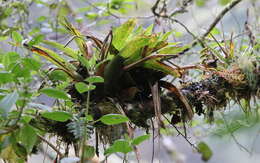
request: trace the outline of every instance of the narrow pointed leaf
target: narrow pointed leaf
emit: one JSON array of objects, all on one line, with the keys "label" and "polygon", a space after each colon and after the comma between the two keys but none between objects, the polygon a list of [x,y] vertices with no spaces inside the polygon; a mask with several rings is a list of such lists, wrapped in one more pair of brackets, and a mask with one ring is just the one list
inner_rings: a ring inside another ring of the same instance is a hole
[{"label": "narrow pointed leaf", "polygon": [[61,51],[66,55],[74,59],[77,59],[77,52],[72,49],[68,47],[64,47],[64,45],[53,41],[47,40],[43,40],[42,42],[47,45],[51,46]]},{"label": "narrow pointed leaf", "polygon": [[138,37],[134,39],[127,43],[127,44],[119,53],[122,57],[126,58],[131,57],[136,57],[133,54],[140,56],[140,53],[134,53],[138,51],[139,51],[145,46],[150,44],[151,38],[146,36],[144,37]]},{"label": "narrow pointed leaf", "polygon": [[25,47],[31,51],[45,58],[49,61],[51,62],[60,68],[68,74],[74,79],[79,80],[83,79],[82,78],[75,70],[76,70],[74,66],[66,61],[56,53],[53,51],[49,49],[45,48],[41,46],[29,46],[28,44],[24,44],[24,48]]},{"label": "narrow pointed leaf", "polygon": [[133,139],[132,144],[133,145],[138,145],[146,140],[147,140],[151,137],[150,136],[149,134],[145,135],[142,135],[137,137]]},{"label": "narrow pointed leaf", "polygon": [[89,54],[88,53],[88,47],[85,40],[84,39],[84,38],[80,31],[78,30],[70,23],[69,22],[67,19],[64,19],[63,23],[62,21],[62,24],[73,37],[73,38],[75,41],[78,47],[83,55],[88,58]]},{"label": "narrow pointed leaf", "polygon": [[145,29],[144,34],[144,35],[148,35],[147,36],[152,34],[153,28],[154,28],[154,24],[151,24],[150,26]]},{"label": "narrow pointed leaf", "polygon": [[107,155],[118,152],[120,152],[124,154],[128,154],[127,153],[132,151],[134,149],[131,147],[129,142],[125,140],[116,140],[112,146],[111,146],[106,150],[104,154]]},{"label": "narrow pointed leaf", "polygon": [[149,68],[155,70],[163,72],[168,75],[171,75],[175,77],[180,77],[181,74],[180,73],[178,69],[175,69],[170,66],[167,65],[159,61],[155,60],[148,60],[150,61],[146,61],[143,65],[143,67]]},{"label": "narrow pointed leaf", "polygon": [[158,54],[177,54],[190,47],[190,45],[186,45],[186,46],[179,47],[175,46],[168,46],[158,51]]},{"label": "narrow pointed leaf", "polygon": [[28,44],[30,47],[34,45],[38,45],[41,41],[42,43],[43,38],[44,40],[44,35],[40,34],[36,36],[31,40],[30,40]]},{"label": "narrow pointed leaf", "polygon": [[166,41],[168,38],[173,32],[174,31],[171,31],[167,32],[160,37],[160,41]]},{"label": "narrow pointed leaf", "polygon": [[116,49],[120,51],[126,44],[126,42],[128,38],[133,31],[136,25],[136,19],[131,19],[129,20],[117,28],[115,30],[113,33],[113,39],[112,43]]},{"label": "narrow pointed leaf", "polygon": [[35,53],[46,58],[48,60],[58,66],[62,68],[66,67],[65,66],[66,61],[56,53],[53,51],[49,49],[45,48],[41,46],[29,46],[28,44],[24,44],[25,47]]}]

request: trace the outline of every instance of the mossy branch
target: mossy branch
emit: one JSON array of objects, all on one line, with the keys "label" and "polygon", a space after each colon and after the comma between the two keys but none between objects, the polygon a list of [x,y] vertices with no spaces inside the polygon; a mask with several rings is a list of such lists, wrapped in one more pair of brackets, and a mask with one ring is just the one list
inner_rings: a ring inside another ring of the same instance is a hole
[{"label": "mossy branch", "polygon": [[[198,115],[202,114],[213,115],[213,110],[218,110],[226,106],[229,101],[233,100],[238,101],[243,98],[248,100],[253,97],[260,97],[259,90],[260,92],[260,67],[258,66],[254,71],[256,79],[256,85],[252,86],[241,69],[237,68],[231,68],[233,69],[217,72],[211,72],[208,77],[203,80],[199,82],[195,82],[184,85],[180,90],[187,98],[189,103],[195,110]],[[155,116],[152,100],[146,100],[141,107],[133,107],[127,111],[126,115],[137,125],[145,127],[147,120]],[[182,102],[173,93],[169,92],[161,97],[162,110],[162,114],[169,113],[175,114],[179,110],[185,114]],[[176,115],[175,118],[179,118]],[[178,121],[175,119],[176,123]]]}]

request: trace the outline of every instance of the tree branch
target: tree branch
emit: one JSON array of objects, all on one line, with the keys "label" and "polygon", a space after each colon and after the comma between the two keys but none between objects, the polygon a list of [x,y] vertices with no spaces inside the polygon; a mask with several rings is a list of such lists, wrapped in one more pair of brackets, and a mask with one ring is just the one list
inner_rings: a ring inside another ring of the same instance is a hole
[{"label": "tree branch", "polygon": [[194,1],[192,0],[183,0],[183,1],[180,7],[174,10],[170,15],[170,17],[172,17],[178,14],[184,13],[188,11],[186,9],[189,5],[190,4]]},{"label": "tree branch", "polygon": [[[251,97],[256,96],[259,98],[259,93],[256,92],[260,90],[260,67],[258,66],[254,72],[255,72],[257,83],[256,88],[252,87],[241,70],[237,68],[232,69],[219,72],[211,72],[209,77],[199,82],[194,82],[183,86],[180,90],[183,94],[187,98],[190,105],[194,108],[197,114],[204,114],[212,116],[214,110],[222,108],[226,106],[230,100],[238,100],[244,98],[249,100]],[[148,127],[145,122],[149,119],[155,116],[153,104],[151,99],[144,101],[142,106],[135,106],[128,110],[126,114],[131,120],[134,123],[139,126]],[[183,104],[177,96],[171,92],[161,97],[161,110],[162,114],[169,113],[173,113],[180,110],[186,115],[185,110]]]},{"label": "tree branch", "polygon": [[[199,37],[193,41],[191,47],[189,47],[185,49],[181,52],[178,54],[182,55],[188,51],[199,43],[201,43],[205,38],[219,22],[225,15],[225,14],[233,8],[243,0],[234,0],[221,11],[209,26],[204,34],[200,37]],[[175,58],[179,57],[178,56],[177,54]]]},{"label": "tree branch", "polygon": [[202,36],[201,39],[204,39],[211,31],[218,23],[224,16],[224,15],[239,3],[243,0],[235,0],[233,1],[221,11],[215,19],[210,25],[206,31]]}]

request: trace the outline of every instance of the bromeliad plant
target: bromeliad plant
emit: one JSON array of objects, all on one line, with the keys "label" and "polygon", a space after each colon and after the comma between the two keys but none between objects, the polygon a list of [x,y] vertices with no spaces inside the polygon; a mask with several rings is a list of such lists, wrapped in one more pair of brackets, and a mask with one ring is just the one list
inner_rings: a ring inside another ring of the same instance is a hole
[{"label": "bromeliad plant", "polygon": [[[151,88],[157,83],[159,83],[159,87],[163,87],[172,91],[178,96],[183,103],[187,112],[188,118],[192,118],[192,111],[186,100],[176,88],[171,84],[161,80],[163,78],[168,75],[178,78],[182,75],[182,69],[175,65],[166,65],[163,61],[176,55],[189,46],[181,46],[176,43],[168,43],[167,39],[171,32],[165,33],[152,34],[153,25],[144,30],[140,27],[136,28],[136,19],[129,20],[119,27],[111,31],[103,41],[93,36],[84,36],[71,24],[65,18],[63,24],[72,37],[70,41],[65,46],[56,42],[43,40],[42,43],[58,49],[65,55],[71,59],[68,61],[55,52],[42,46],[37,45],[23,44],[27,49],[44,57],[58,67],[56,70],[63,70],[71,79],[71,84],[67,89],[74,102],[81,104],[86,102],[85,94],[88,90],[96,88],[92,93],[90,102],[99,102],[108,97],[117,99],[122,102],[142,102],[142,99],[149,99],[152,92]],[[79,51],[72,49],[67,46],[74,39],[79,49]],[[95,44],[90,46],[86,40],[90,40]]]},{"label": "bromeliad plant", "polygon": [[[161,107],[171,107],[171,100],[177,101],[182,107],[177,109],[172,113],[175,123],[188,119],[193,118],[193,111],[184,95],[172,84],[161,79],[170,74],[173,78],[179,78],[182,74],[182,68],[172,64],[167,64],[163,61],[177,55],[189,46],[181,46],[177,43],[170,43],[166,41],[172,32],[152,34],[153,25],[145,29],[141,27],[136,28],[136,19],[131,19],[119,27],[111,30],[103,41],[91,35],[84,36],[71,24],[66,19],[61,23],[72,37],[66,45],[47,40],[41,40],[42,44],[56,49],[63,53],[63,56],[48,48],[33,43],[35,42],[23,43],[23,46],[33,52],[45,58],[57,66],[53,71],[62,71],[66,73],[69,78],[69,84],[65,86],[65,89],[71,97],[73,111],[75,116],[68,115],[64,116],[65,113],[55,112],[41,114],[38,122],[32,122],[34,126],[38,127],[44,125],[47,131],[54,133],[61,137],[66,143],[74,145],[77,156],[82,151],[82,161],[86,158],[84,151],[90,148],[85,143],[95,127],[96,133],[104,143],[116,143],[106,151],[107,155],[118,151],[116,144],[121,142],[115,141],[127,133],[131,129],[131,125],[123,124],[124,122],[133,123],[138,126],[148,128],[149,126],[146,121],[149,117],[145,113],[147,108],[155,107],[153,111],[157,119],[158,126],[164,127],[161,118],[162,111]],[[133,146],[139,144],[134,142],[140,142],[150,136],[145,135],[143,137],[124,142],[128,149],[133,150]],[[57,95],[54,89],[50,88],[43,88],[41,92],[54,97],[62,97],[62,99],[68,100],[67,96]],[[162,88],[169,90],[172,94],[173,99],[169,98],[161,102]],[[67,46],[72,40],[78,45],[78,51]],[[130,110],[134,107],[139,108],[140,112],[136,113]],[[59,114],[63,114],[62,117],[58,117]]]}]

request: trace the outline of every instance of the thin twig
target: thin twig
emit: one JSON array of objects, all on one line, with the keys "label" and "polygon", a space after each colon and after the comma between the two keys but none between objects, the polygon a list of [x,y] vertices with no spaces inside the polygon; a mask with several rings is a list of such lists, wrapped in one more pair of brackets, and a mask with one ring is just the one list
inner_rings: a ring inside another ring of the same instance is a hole
[{"label": "thin twig", "polygon": [[44,156],[43,163],[45,163],[47,157],[48,160],[55,160],[55,156],[53,155],[54,154],[49,151],[48,153],[48,147],[49,147],[47,144],[46,148],[43,148],[43,146],[41,144],[38,149],[40,153],[42,153]]},{"label": "thin twig", "polygon": [[[211,24],[209,26],[205,33],[200,37],[196,39],[191,43],[191,47],[189,47],[185,49],[181,52],[179,54],[181,55],[185,53],[195,46],[203,40],[205,39],[205,38],[219,22],[224,16],[225,14],[233,8],[239,3],[243,0],[235,0],[233,1],[221,11]],[[177,55],[173,58],[177,58],[179,56]]]},{"label": "thin twig", "polygon": [[[233,1],[222,10],[217,16],[214,20],[209,26],[207,30],[205,32],[201,37],[197,37],[191,33],[185,25],[180,23],[180,22],[173,19],[171,15],[163,15],[155,11],[159,8],[160,1],[162,0],[157,0],[151,9],[153,14],[158,17],[169,19],[185,27],[185,30],[195,38],[196,38],[191,44],[191,46],[185,49],[177,55],[176,55],[171,58],[176,58],[180,55],[182,55],[184,54],[199,43],[204,47],[203,41],[205,38],[219,22],[224,16],[224,15],[239,3],[243,0],[235,0]],[[163,10],[162,8],[161,10]]]},{"label": "thin twig", "polygon": [[168,118],[164,115],[163,116],[168,122],[171,126],[173,126],[180,136],[181,135],[191,146],[192,147],[198,151],[198,149],[195,144],[191,143],[189,139],[188,141],[187,135],[186,137],[176,126],[172,124]]},{"label": "thin twig", "polygon": [[237,145],[242,149],[248,153],[251,154],[251,153],[245,146],[240,143],[239,142],[234,135],[234,132],[230,130],[230,127],[229,127],[226,119],[223,113],[221,113],[222,117],[224,121],[224,125],[225,123],[226,128],[230,133],[231,136]]},{"label": "thin twig", "polygon": [[191,4],[193,0],[183,0],[181,6],[173,11],[170,15],[170,17],[172,17],[178,14],[181,14],[187,12],[186,8]]},{"label": "thin twig", "polygon": [[254,140],[253,140],[250,152],[250,155],[252,155],[255,147],[257,143],[255,142],[257,141],[260,134],[260,129],[259,129],[256,134]]},{"label": "thin twig", "polygon": [[153,14],[156,16],[161,17],[163,17],[161,15],[156,12],[156,10],[158,7],[161,0],[157,0],[151,9]]},{"label": "thin twig", "polygon": [[196,37],[195,34],[192,33],[183,23],[176,19],[171,18],[170,20],[173,22],[174,22],[180,25],[185,29],[187,33],[191,35],[193,38],[194,39],[198,39],[197,35]]},{"label": "thin twig", "polygon": [[42,136],[41,135],[37,135],[38,137],[53,149],[59,156],[61,159],[63,156],[63,154],[52,144]]},{"label": "thin twig", "polygon": [[207,36],[218,23],[224,16],[228,11],[229,11],[235,6],[243,0],[235,0],[233,1],[221,11],[215,19],[210,25],[206,31],[202,36],[201,38],[203,39],[204,38]]},{"label": "thin twig", "polygon": [[[214,36],[215,35],[213,35],[210,33],[209,32],[210,35],[214,40],[217,44],[221,50],[225,55],[226,58],[228,58],[228,54],[225,49],[221,46],[219,42]],[[225,40],[225,39],[224,38],[224,40]]]}]

